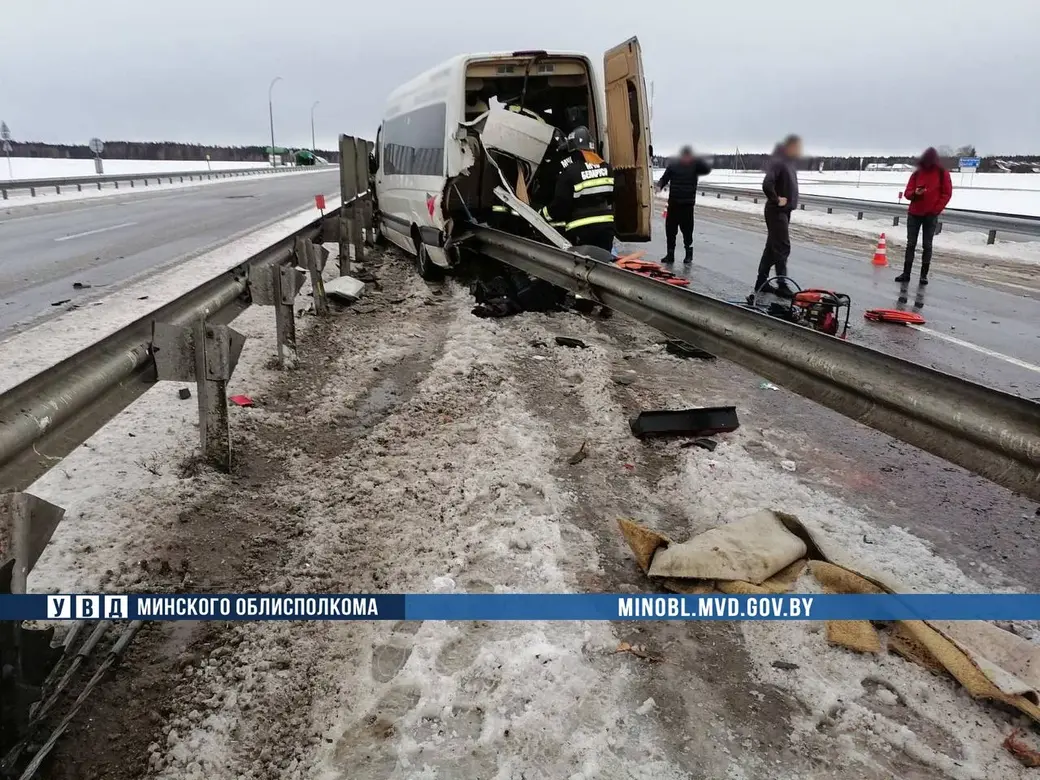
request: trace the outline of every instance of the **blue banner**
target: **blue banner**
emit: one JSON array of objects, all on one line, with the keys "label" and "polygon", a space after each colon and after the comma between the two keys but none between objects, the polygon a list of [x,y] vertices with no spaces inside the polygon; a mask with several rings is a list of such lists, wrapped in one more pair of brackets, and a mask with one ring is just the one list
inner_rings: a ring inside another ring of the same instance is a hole
[{"label": "blue banner", "polygon": [[102,619],[187,620],[544,620],[884,620],[1040,620],[1040,594],[838,595],[805,594],[756,596],[643,594],[370,594],[348,595],[297,594],[92,595],[0,595],[0,620],[98,620]]}]

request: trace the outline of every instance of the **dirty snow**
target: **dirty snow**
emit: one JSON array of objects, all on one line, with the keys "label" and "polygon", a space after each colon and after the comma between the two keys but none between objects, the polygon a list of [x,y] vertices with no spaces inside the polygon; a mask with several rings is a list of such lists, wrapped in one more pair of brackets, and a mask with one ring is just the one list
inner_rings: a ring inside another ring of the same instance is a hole
[{"label": "dirty snow", "polygon": [[[252,515],[287,559],[255,582],[232,584],[282,592],[580,592],[623,576],[615,588],[647,587],[621,546],[615,519],[628,512],[678,538],[768,506],[793,512],[864,567],[884,571],[921,590],[960,592],[991,590],[906,529],[876,523],[869,506],[854,506],[838,492],[803,483],[800,466],[813,454],[805,434],[748,419],[712,453],[634,441],[614,377],[631,366],[637,378],[623,389],[645,408],[741,403],[758,383],[727,380],[720,366],[668,356],[654,332],[618,316],[606,323],[573,315],[527,315],[493,322],[470,316],[470,296],[450,284],[434,290],[397,265],[317,339],[308,338],[317,321],[305,317],[299,328],[304,367],[287,377],[264,366],[274,347],[271,311],[254,306],[234,322],[249,338],[231,390],[261,399],[257,409],[233,409],[233,429],[243,451],[278,464],[257,487],[209,471],[186,479],[174,468],[195,440],[194,401],[176,401],[176,384],[154,388],[32,489],[71,510],[29,581],[33,591],[167,586],[133,562],[164,555],[163,543],[189,547],[200,526],[199,508],[238,519]],[[1011,720],[994,707],[970,701],[957,685],[892,656],[863,657],[826,645],[821,626],[794,622],[704,626],[585,623],[426,623],[402,624],[270,622],[226,626],[215,648],[188,654],[169,693],[171,711],[148,751],[150,771],[167,780],[239,778],[644,778],[731,777],[737,779],[863,777],[1025,778],[1030,775],[999,747]],[[682,667],[691,675],[664,692],[652,685],[670,669],[731,640],[750,661],[746,677],[738,664]],[[622,631],[644,631],[651,639],[674,636],[659,668],[615,652]],[[578,336],[590,348],[572,351],[551,344],[553,335]],[[585,438],[590,455],[575,471],[562,464]],[[676,707],[681,688],[708,692],[694,705]],[[231,537],[215,553],[228,557],[251,540]],[[779,714],[755,709],[764,698],[785,709]],[[755,742],[772,728],[782,731],[780,741]],[[798,664],[795,670],[774,669],[777,658]],[[291,521],[292,535],[279,537],[283,517]],[[722,689],[740,692],[731,710]],[[136,464],[150,457],[160,476]],[[710,640],[690,641],[694,627]]]}]

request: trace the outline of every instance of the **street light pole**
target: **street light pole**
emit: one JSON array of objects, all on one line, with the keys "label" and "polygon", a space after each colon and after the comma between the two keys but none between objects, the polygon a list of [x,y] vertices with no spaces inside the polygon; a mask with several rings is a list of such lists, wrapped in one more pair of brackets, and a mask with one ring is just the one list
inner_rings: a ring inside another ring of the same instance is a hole
[{"label": "street light pole", "polygon": [[315,127],[314,112],[320,101],[315,101],[311,108],[311,120],[312,142],[312,147],[311,151],[316,154],[315,131]]},{"label": "street light pole", "polygon": [[271,161],[272,167],[276,167],[275,162],[275,142],[274,135],[273,112],[273,102],[272,91],[275,84],[282,79],[280,76],[274,78],[271,82],[269,88],[269,115],[270,125],[271,147]]}]

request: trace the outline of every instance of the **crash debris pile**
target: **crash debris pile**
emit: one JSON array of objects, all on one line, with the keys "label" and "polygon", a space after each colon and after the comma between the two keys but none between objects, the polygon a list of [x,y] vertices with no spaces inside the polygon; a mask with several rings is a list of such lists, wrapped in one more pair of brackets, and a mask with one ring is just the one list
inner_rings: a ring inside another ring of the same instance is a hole
[{"label": "crash debris pile", "polygon": [[[894,594],[911,592],[889,578],[834,562],[847,559],[837,550],[824,549],[820,542],[795,516],[772,510],[763,510],[742,519],[719,526],[680,544],[627,518],[619,520],[620,528],[641,569],[659,586],[676,593],[699,594],[717,591],[728,594],[759,595],[791,592],[799,578],[808,571],[828,594]],[[828,621],[826,635],[828,642],[860,653],[880,653],[886,649],[937,673],[947,673],[956,679],[973,698],[995,701],[1010,706],[1040,723],[1040,647],[991,623],[980,621],[894,621],[881,627],[867,620]]]}]

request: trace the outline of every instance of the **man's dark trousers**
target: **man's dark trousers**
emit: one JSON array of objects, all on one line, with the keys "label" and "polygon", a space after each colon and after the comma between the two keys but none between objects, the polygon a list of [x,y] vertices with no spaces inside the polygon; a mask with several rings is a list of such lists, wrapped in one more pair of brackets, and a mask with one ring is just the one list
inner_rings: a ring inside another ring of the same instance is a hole
[{"label": "man's dark trousers", "polygon": [[675,250],[677,234],[681,229],[684,242],[684,248],[688,250],[692,248],[694,223],[694,203],[669,203],[667,207],[667,215],[665,221],[667,251],[668,255],[673,255]]},{"label": "man's dark trousers", "polygon": [[[787,277],[787,263],[791,248],[789,234],[790,212],[768,204],[764,213],[767,230],[767,238],[764,250],[760,261],[755,287],[756,292],[767,282],[771,275]],[[783,287],[787,285],[786,280],[780,280],[779,286]],[[771,269],[775,269],[775,274],[771,274]]]},{"label": "man's dark trousers", "polygon": [[916,247],[919,233],[923,231],[922,250],[921,277],[925,279],[928,275],[932,254],[933,238],[937,228],[938,216],[919,216],[910,214],[907,218],[907,239],[903,275],[909,278],[912,272]]}]

